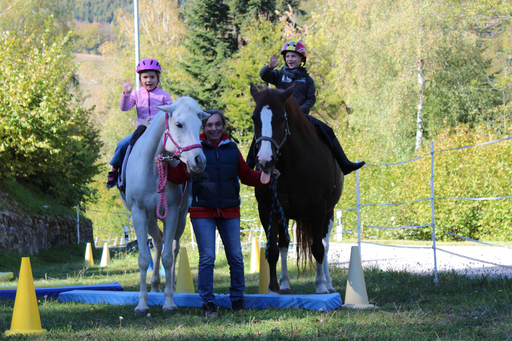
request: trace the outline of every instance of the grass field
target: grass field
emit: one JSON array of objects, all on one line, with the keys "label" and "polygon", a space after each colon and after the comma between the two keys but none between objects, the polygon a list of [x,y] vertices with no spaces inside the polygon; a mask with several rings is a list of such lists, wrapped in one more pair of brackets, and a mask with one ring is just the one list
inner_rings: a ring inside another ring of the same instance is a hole
[{"label": "grass field", "polygon": [[[201,317],[199,308],[179,308],[179,315],[163,315],[160,307],[150,306],[151,317],[136,317],[133,311],[134,306],[119,306],[67,303],[63,304],[53,299],[42,299],[38,301],[42,325],[48,332],[41,336],[14,336],[10,340],[182,340],[225,340],[232,339],[255,340],[470,340],[503,340],[512,339],[512,280],[505,278],[478,277],[471,278],[453,273],[440,273],[438,286],[434,285],[431,276],[422,276],[404,272],[384,272],[374,268],[365,268],[365,276],[368,298],[379,308],[370,310],[353,310],[341,309],[324,313],[295,309],[247,310],[241,314],[235,315],[226,309],[220,309],[221,318],[210,320]],[[128,291],[138,291],[139,278],[136,255],[124,252],[112,252],[112,265],[107,268],[83,268],[84,245],[52,250],[30,258],[36,284],[76,283],[93,284],[117,281]],[[215,293],[229,293],[228,265],[221,251],[216,264],[215,277]],[[298,294],[314,293],[314,276],[312,271],[307,272],[307,276],[297,278],[297,269],[291,265],[292,290]],[[0,339],[6,339],[2,331],[10,329],[14,301],[0,299]],[[20,255],[9,253],[0,253],[0,271],[14,271],[16,278],[20,262]],[[331,273],[335,287],[344,299],[348,268],[331,267]],[[246,273],[246,294],[258,293],[258,276]],[[189,249],[188,252],[197,293],[197,251]],[[94,250],[95,263],[100,261],[101,249]],[[250,268],[250,254],[245,254],[246,268]],[[4,286],[16,284],[15,280],[0,284]]]}]

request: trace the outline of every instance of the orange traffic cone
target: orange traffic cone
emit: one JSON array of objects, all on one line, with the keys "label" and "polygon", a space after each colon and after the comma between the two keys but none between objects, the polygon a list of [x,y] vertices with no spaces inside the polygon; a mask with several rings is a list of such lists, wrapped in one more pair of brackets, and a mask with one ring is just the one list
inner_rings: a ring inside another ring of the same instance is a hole
[{"label": "orange traffic cone", "polygon": [[42,334],[46,332],[46,329],[42,329],[33,280],[32,272],[29,257],[23,257],[22,260],[14,307],[11,325],[11,329],[6,331],[4,334],[8,336],[16,334]]},{"label": "orange traffic cone", "polygon": [[187,251],[186,247],[180,247],[179,257],[178,274],[176,284],[176,293],[195,293],[194,289],[192,276],[189,263]]}]

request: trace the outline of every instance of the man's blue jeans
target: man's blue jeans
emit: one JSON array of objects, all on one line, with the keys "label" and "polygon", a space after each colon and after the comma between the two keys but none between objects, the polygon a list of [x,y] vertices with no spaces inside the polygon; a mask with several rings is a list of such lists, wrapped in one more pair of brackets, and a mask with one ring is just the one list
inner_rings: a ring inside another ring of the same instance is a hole
[{"label": "man's blue jeans", "polygon": [[242,254],[240,236],[240,218],[215,218],[211,219],[201,218],[191,219],[199,251],[198,289],[203,305],[209,302],[215,302],[215,298],[213,292],[215,254],[216,228],[217,228],[223,243],[230,270],[231,285],[230,286],[230,298],[232,302],[239,300],[244,298],[244,290],[245,286],[243,256]]},{"label": "man's blue jeans", "polygon": [[119,142],[117,145],[114,155],[110,163],[111,166],[116,169],[120,169],[123,163],[124,157],[126,153],[127,148],[128,148],[132,134],[130,134]]}]

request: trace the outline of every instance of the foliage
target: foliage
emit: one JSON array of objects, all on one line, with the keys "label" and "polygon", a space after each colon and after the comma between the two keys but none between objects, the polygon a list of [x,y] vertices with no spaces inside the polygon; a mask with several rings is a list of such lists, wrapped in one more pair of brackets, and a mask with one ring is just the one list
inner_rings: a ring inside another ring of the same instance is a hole
[{"label": "foliage", "polygon": [[198,0],[191,0],[187,5],[185,13],[188,26],[188,36],[184,43],[187,49],[187,58],[181,63],[181,67],[192,80],[191,83],[170,84],[172,90],[180,95],[188,95],[194,97],[205,109],[224,109],[224,103],[219,99],[224,90],[226,81],[223,71],[226,65],[226,60],[237,48],[237,40],[229,28],[232,19],[229,15],[229,4],[213,0],[202,1]]},{"label": "foliage", "polygon": [[70,53],[69,40],[71,33],[52,42],[51,29],[53,22],[51,16],[42,32],[33,31],[29,36],[21,36],[4,32],[0,39],[0,68],[2,76],[0,90],[0,161],[0,177],[29,178],[32,182],[66,206],[76,205],[89,190],[87,186],[99,169],[96,162],[101,144],[97,138],[98,133],[88,120],[91,111],[75,106],[69,88],[76,81]]},{"label": "foliage", "polygon": [[[472,129],[466,125],[446,130],[434,138],[435,151],[434,179],[436,227],[452,233],[478,240],[509,240],[512,235],[512,218],[509,213],[510,199],[475,201],[453,200],[457,198],[479,198],[506,197],[511,195],[508,184],[512,175],[512,163],[509,157],[512,147],[510,140],[472,148],[451,151],[447,150],[486,142],[503,137],[482,124]],[[377,207],[362,207],[361,218],[363,226],[377,226],[398,227],[430,224],[432,219],[430,200],[412,203],[417,200],[430,198],[430,175],[431,169],[430,146],[425,146],[420,153],[421,159],[401,165],[382,167],[365,167],[360,174],[361,204],[409,203],[404,205]],[[431,240],[432,227],[428,226],[420,228],[388,230],[365,228],[363,234],[368,238],[420,240]],[[342,207],[354,207],[356,203],[355,193],[345,187]],[[356,227],[355,214],[347,213],[344,218],[347,229]],[[435,233],[437,240],[462,240],[439,230]],[[348,178],[352,187],[356,179]]]},{"label": "foliage", "polygon": [[129,9],[133,12],[133,0],[60,0],[63,4],[67,3],[73,10],[73,16],[75,20],[82,21],[86,21],[90,23],[96,22],[99,23],[110,23],[114,21],[114,14],[117,9]]},{"label": "foliage", "polygon": [[226,115],[230,120],[230,124],[232,128],[232,134],[239,140],[248,140],[252,139],[252,129],[253,123],[251,118],[254,107],[253,101],[249,91],[251,84],[259,84],[265,86],[259,76],[259,71],[263,65],[263,61],[270,58],[272,51],[278,51],[280,47],[281,29],[283,24],[275,24],[261,16],[260,16],[247,26],[244,39],[244,45],[236,55],[229,60],[229,69],[226,70],[226,75],[228,86],[223,95],[223,100],[226,104]]},{"label": "foliage", "polygon": [[103,25],[97,22],[91,23],[85,22],[87,23],[76,23],[75,47],[75,51],[82,53],[92,53],[96,54],[99,48],[108,38],[108,33],[109,25]]},{"label": "foliage", "polygon": [[[454,4],[449,1],[428,1],[402,0],[398,1],[362,1],[355,3],[348,1],[326,1],[324,10],[313,15],[316,25],[313,34],[306,36],[306,43],[312,51],[309,64],[319,90],[316,109],[326,113],[328,117],[345,120],[345,116],[340,108],[344,102],[351,108],[351,114],[346,118],[349,129],[343,134],[362,134],[370,146],[369,152],[376,163],[410,156],[414,150],[417,127],[416,114],[420,96],[418,85],[418,67],[423,66],[422,73],[427,85],[425,123],[423,127],[429,139],[436,135],[436,129],[443,129],[451,117],[454,123],[475,122],[488,118],[490,111],[500,102],[487,79],[485,72],[488,66],[480,55],[482,51],[474,34],[467,25],[462,24],[464,16],[454,15]],[[470,104],[466,101],[477,101]]]}]

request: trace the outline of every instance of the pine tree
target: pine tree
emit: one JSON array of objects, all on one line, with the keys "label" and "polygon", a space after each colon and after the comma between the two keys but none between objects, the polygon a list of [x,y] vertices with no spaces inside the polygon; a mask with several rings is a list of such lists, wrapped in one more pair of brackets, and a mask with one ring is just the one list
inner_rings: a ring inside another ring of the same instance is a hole
[{"label": "pine tree", "polygon": [[220,98],[225,86],[225,80],[223,74],[227,58],[231,56],[237,48],[237,43],[232,31],[229,5],[225,1],[209,0],[192,0],[187,2],[185,14],[189,27],[189,35],[185,44],[189,54],[188,58],[182,65],[183,69],[196,81],[191,84],[168,84],[173,91],[180,95],[187,95],[193,97],[205,108],[215,108],[222,109],[224,104]]}]

